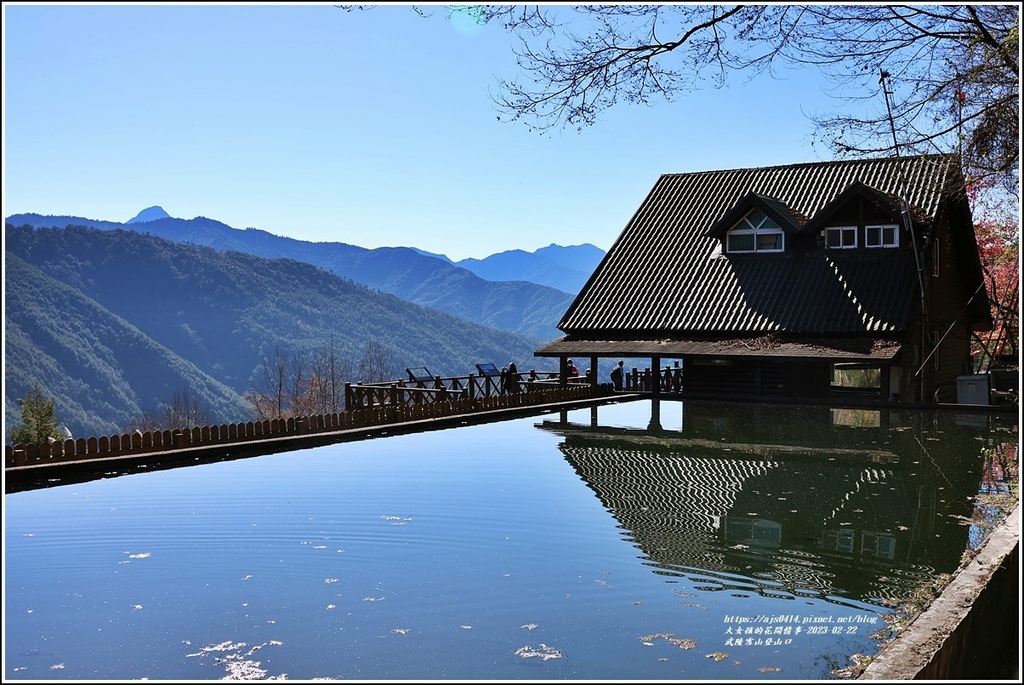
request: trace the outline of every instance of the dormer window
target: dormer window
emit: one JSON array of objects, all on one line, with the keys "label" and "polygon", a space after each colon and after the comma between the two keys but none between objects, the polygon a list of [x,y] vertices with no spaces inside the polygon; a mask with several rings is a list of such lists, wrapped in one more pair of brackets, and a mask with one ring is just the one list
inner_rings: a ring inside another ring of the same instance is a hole
[{"label": "dormer window", "polygon": [[852,249],[857,247],[857,226],[836,226],[825,228],[825,244],[827,248],[834,249]]},{"label": "dormer window", "polygon": [[728,231],[726,238],[727,252],[732,253],[771,252],[780,252],[784,250],[784,233],[780,225],[759,209],[752,209],[738,224]]},{"label": "dormer window", "polygon": [[899,246],[899,225],[891,224],[886,225],[870,225],[866,226],[865,235],[865,246],[869,248],[894,248]]}]

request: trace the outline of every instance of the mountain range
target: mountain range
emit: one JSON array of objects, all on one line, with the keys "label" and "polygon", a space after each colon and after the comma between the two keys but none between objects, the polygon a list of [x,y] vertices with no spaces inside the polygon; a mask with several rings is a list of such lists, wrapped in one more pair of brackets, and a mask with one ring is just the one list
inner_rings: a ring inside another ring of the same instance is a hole
[{"label": "mountain range", "polygon": [[188,220],[169,217],[159,206],[148,208],[127,223],[93,220],[80,217],[19,214],[6,218],[6,224],[45,227],[86,226],[108,231],[119,228],[147,233],[173,241],[206,246],[221,251],[236,251],[269,258],[288,258],[312,264],[375,289],[484,325],[546,340],[561,336],[556,324],[603,257],[605,252],[590,244],[565,247],[552,245],[532,253],[515,250],[492,255],[482,260],[470,259],[454,262],[442,255],[434,255],[409,247],[364,248],[340,242],[312,242],[283,237],[256,228],[236,229],[216,220],[200,217]]},{"label": "mountain range", "polygon": [[[373,342],[386,348],[397,378],[404,368],[427,366],[435,375],[468,375],[480,361],[502,365],[513,359],[523,371],[546,363],[531,356],[535,348],[561,334],[555,325],[576,294],[529,280],[488,280],[455,262],[411,248],[366,249],[340,243],[308,243],[253,229],[238,230],[208,218],[175,219],[156,206],[125,223],[26,214],[7,217],[5,233],[5,426],[19,419],[17,401],[37,382],[46,396],[55,397],[58,416],[75,436],[117,433],[142,413],[153,413],[174,394],[187,390],[216,423],[249,420],[246,392],[252,389],[271,354],[283,349],[294,355],[313,355],[329,343],[352,366]],[[594,246],[552,247],[534,253],[504,253],[466,264],[495,278],[509,268],[556,283],[551,271],[592,271],[604,253]]]}]

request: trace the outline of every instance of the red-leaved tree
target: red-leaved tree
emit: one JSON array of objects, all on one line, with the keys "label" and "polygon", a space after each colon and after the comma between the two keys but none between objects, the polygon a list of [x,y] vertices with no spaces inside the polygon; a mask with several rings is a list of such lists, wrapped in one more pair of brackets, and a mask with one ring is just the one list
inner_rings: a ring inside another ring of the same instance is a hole
[{"label": "red-leaved tree", "polygon": [[975,184],[967,190],[974,206],[974,221],[979,253],[994,323],[993,330],[977,335],[974,352],[979,372],[994,366],[1016,366],[1019,352],[1019,219],[1006,208],[1014,203],[991,202],[991,189],[982,188]]}]

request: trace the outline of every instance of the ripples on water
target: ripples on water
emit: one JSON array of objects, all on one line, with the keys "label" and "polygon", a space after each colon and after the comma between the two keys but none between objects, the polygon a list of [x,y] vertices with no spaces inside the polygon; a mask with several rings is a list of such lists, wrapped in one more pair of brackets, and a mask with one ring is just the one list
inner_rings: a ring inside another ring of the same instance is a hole
[{"label": "ripples on water", "polygon": [[736,417],[692,404],[635,402],[485,425],[392,437],[5,495],[5,677],[16,679],[801,679],[831,678],[857,654],[874,654],[893,605],[957,566],[964,552],[980,544],[1017,486],[1016,455],[984,446],[1016,444],[1016,430],[992,443],[976,429],[961,433],[951,419],[895,430],[869,429],[865,434],[806,425],[783,409],[759,408]]}]

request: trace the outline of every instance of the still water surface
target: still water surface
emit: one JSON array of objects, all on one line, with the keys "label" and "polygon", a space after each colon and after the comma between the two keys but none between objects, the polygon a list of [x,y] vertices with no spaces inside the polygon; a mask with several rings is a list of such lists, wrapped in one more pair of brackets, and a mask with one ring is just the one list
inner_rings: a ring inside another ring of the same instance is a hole
[{"label": "still water surface", "polygon": [[5,494],[5,680],[424,679],[762,680],[835,679],[854,654],[875,655],[902,600],[955,570],[964,554],[979,545],[1017,489],[1016,420],[1002,427],[997,417],[923,413],[851,415],[804,407],[637,401],[462,428],[353,442],[273,455]]}]

